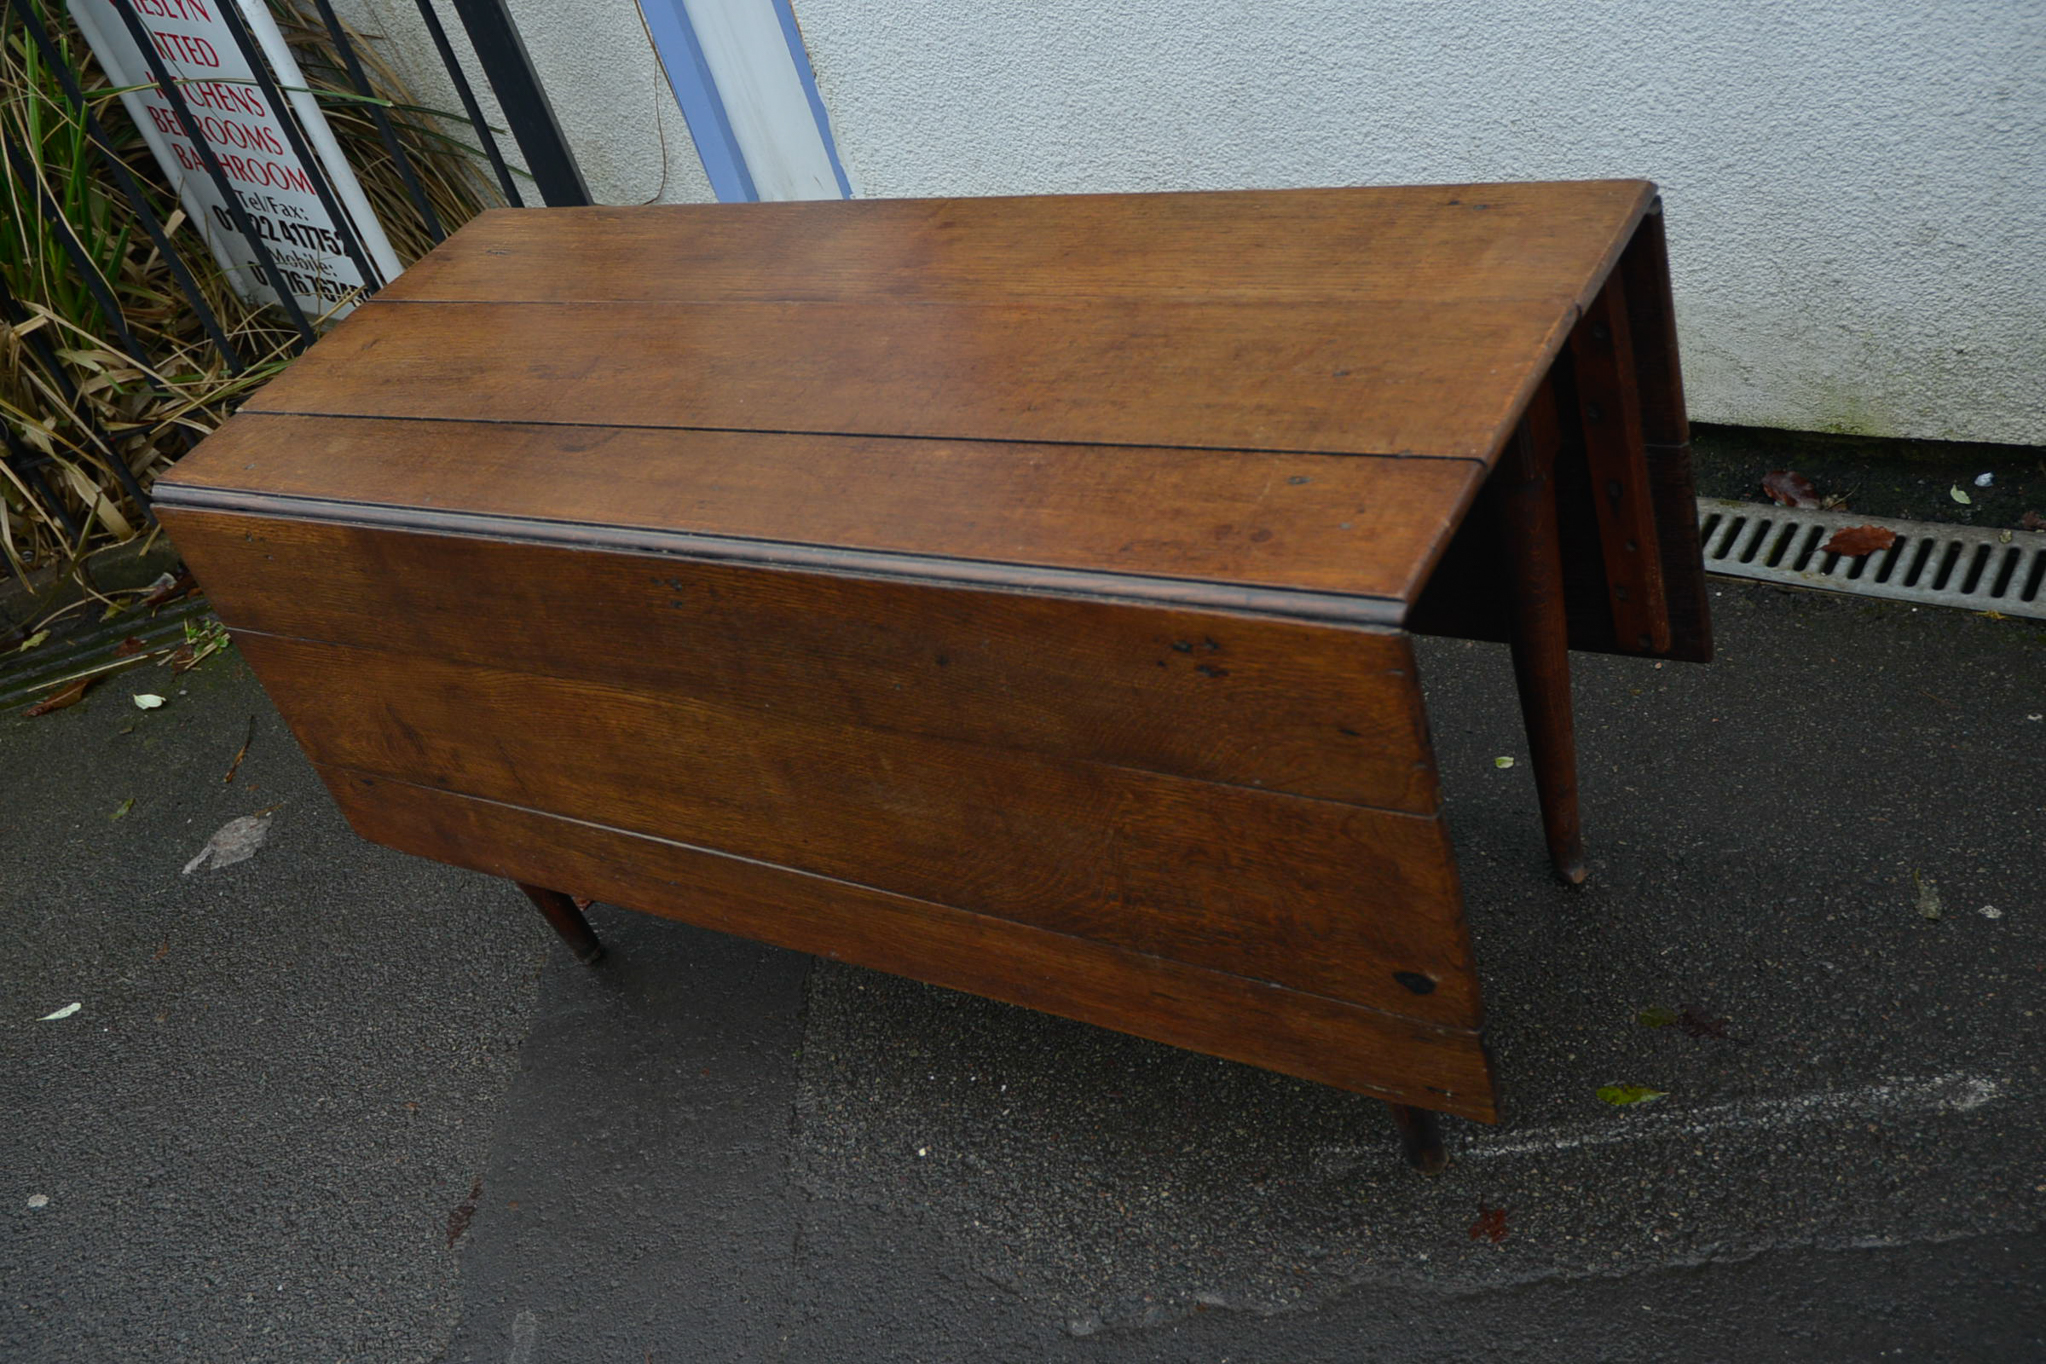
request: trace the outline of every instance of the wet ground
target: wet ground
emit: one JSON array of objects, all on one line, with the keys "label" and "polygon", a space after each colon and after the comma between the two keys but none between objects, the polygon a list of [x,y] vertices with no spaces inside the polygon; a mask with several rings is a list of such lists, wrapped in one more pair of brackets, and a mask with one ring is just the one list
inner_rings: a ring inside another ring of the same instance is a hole
[{"label": "wet ground", "polygon": [[[1572,891],[1548,876],[1503,650],[1427,640],[1422,657],[1504,1091],[1503,1125],[1448,1124],[1454,1166],[1436,1181],[1406,1171],[1376,1102],[971,998],[597,906],[608,962],[577,968],[510,887],[358,843],[232,652],[155,688],[167,704],[139,711],[130,674],[53,716],[0,716],[0,912],[16,943],[0,961],[0,1358],[15,1360],[883,1361],[2024,1360],[2046,1357],[2046,631],[2034,623],[1717,582],[1720,659],[1708,668],[1580,658],[1577,684],[1592,881]],[[264,842],[243,862],[181,873],[215,829],[267,810]],[[1599,1100],[1610,1084],[1664,1092],[1632,1108]]]}]

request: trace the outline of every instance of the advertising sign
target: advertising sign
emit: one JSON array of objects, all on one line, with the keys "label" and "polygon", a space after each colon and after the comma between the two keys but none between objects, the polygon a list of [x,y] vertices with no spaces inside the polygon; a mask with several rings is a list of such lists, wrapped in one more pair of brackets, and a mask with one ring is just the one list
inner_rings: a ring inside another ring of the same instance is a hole
[{"label": "advertising sign", "polygon": [[[171,101],[159,90],[116,5],[130,8],[170,73],[253,227],[274,257],[292,295],[309,319],[345,314],[351,293],[366,284],[374,288],[399,273],[400,265],[263,0],[69,0],[70,10],[111,81],[120,86],[146,86],[120,97],[217,260],[243,299],[273,305],[279,297],[194,147]],[[305,141],[320,164],[344,220],[337,223],[322,202],[309,169],[295,153],[283,123],[218,9],[233,3],[295,113]],[[378,279],[364,280],[347,247],[351,237]]]}]

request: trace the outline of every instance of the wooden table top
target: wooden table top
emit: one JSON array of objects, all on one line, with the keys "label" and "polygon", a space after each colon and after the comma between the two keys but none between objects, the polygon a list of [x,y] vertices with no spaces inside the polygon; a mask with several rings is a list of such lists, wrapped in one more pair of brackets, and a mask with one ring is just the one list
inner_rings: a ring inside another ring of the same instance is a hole
[{"label": "wooden table top", "polygon": [[595,544],[1391,624],[1402,620],[1537,385],[1654,199],[1646,181],[500,211],[483,214],[334,330],[157,485],[168,500],[573,544]]}]

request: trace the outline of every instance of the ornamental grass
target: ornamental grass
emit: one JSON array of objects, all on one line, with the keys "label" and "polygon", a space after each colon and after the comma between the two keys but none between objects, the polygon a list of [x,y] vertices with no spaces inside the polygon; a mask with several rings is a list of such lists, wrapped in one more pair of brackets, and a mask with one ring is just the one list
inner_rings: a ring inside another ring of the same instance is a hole
[{"label": "ornamental grass", "polygon": [[[298,336],[278,309],[247,305],[236,296],[65,9],[46,0],[16,0],[0,28],[0,168],[0,274],[18,306],[15,320],[0,319],[0,419],[6,424],[8,460],[0,464],[0,558],[30,584],[63,575],[87,553],[151,531],[128,483],[142,488],[293,358]],[[308,0],[270,0],[272,11],[401,262],[409,264],[432,245],[368,110],[383,106],[432,206],[448,231],[502,199],[479,167],[480,154],[455,134],[468,128],[455,116],[419,105],[371,43],[349,34],[373,91],[369,101],[355,92],[330,34]],[[214,343],[108,162],[117,161],[140,188],[244,365],[238,373]],[[55,72],[22,25],[39,23],[84,94],[110,145],[97,146]],[[66,224],[60,229],[38,201],[38,185]],[[120,316],[108,317],[101,294],[111,297]]]}]

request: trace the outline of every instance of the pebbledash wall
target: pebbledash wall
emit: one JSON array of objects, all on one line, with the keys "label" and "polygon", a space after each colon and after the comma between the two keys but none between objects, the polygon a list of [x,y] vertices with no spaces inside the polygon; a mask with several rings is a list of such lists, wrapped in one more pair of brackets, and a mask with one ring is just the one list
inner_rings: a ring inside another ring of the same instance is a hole
[{"label": "pebbledash wall", "polygon": [[[1876,435],[2046,444],[2046,0],[1682,0],[795,0],[794,8],[844,164],[859,194],[877,197],[1644,176],[1661,183],[1667,205],[1692,410],[1699,420]],[[675,113],[627,0],[511,1],[600,199],[707,198]]]},{"label": "pebbledash wall", "polygon": [[[607,204],[708,201],[712,196],[688,130],[632,0],[509,0],[508,6],[595,200]],[[444,111],[461,107],[413,0],[335,0],[335,9],[399,71],[423,104]],[[488,119],[500,129],[505,125],[487,80],[475,63],[452,4],[436,0],[436,8]],[[498,140],[513,165],[523,165],[508,133]],[[446,130],[469,143],[475,136],[465,124],[449,123]]]}]

